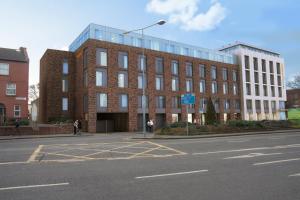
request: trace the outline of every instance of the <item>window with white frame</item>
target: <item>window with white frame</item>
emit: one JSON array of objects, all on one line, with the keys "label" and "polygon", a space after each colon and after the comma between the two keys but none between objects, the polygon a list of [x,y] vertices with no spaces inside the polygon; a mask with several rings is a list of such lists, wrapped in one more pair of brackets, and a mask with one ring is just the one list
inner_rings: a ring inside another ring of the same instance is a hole
[{"label": "window with white frame", "polygon": [[63,66],[62,64],[63,70],[62,69],[63,73],[63,74],[67,75],[69,73],[69,69],[68,60],[66,59],[63,60]]},{"label": "window with white frame", "polygon": [[201,93],[205,93],[206,88],[205,85],[205,80],[200,80],[199,86],[200,92]]},{"label": "window with white frame", "polygon": [[193,84],[192,79],[187,79],[186,82],[186,91],[188,92],[192,92],[193,90]]},{"label": "window with white frame", "polygon": [[9,75],[9,64],[5,63],[0,63],[0,75]]},{"label": "window with white frame", "polygon": [[223,84],[223,94],[228,94],[228,84],[229,83],[225,82]]},{"label": "window with white frame", "polygon": [[105,93],[97,93],[97,98],[96,96],[97,100],[97,110],[99,110],[101,108],[106,108],[107,106],[107,94]]},{"label": "window with white frame", "polygon": [[157,75],[156,78],[156,84],[155,82],[156,86],[156,90],[163,90],[164,84],[163,80],[163,76]]},{"label": "window with white frame", "polygon": [[119,97],[119,107],[124,109],[125,108],[129,107],[128,106],[128,95],[126,94],[120,94]]},{"label": "window with white frame", "polygon": [[107,72],[105,68],[97,68],[96,71],[96,86],[100,86],[105,87],[107,84]]},{"label": "window with white frame", "polygon": [[128,67],[128,56],[127,52],[119,52],[118,59],[118,63],[120,68],[127,69]]},{"label": "window with white frame", "polygon": [[127,87],[128,85],[128,81],[127,72],[119,72],[118,75],[118,87],[123,88]]},{"label": "window with white frame", "polygon": [[105,49],[97,48],[96,53],[96,64],[102,66],[107,66],[107,50]]},{"label": "window with white frame", "polygon": [[64,98],[66,97],[62,98],[62,110],[64,111],[68,111],[68,98]]},{"label": "window with white frame", "polygon": [[62,92],[68,92],[68,81],[67,77],[63,77],[62,80]]},{"label": "window with white frame", "polygon": [[16,118],[21,117],[21,106],[19,105],[14,105],[14,117],[18,117]]},{"label": "window with white frame", "polygon": [[138,68],[140,71],[144,71],[142,70],[146,71],[146,56],[144,55],[145,56],[141,55],[138,55]]},{"label": "window with white frame", "polygon": [[178,75],[178,61],[174,60],[171,62],[171,67],[172,75]]},{"label": "window with white frame", "polygon": [[178,77],[172,77],[172,91],[178,91],[179,89],[179,81]]},{"label": "window with white frame", "polygon": [[205,78],[206,74],[205,65],[201,64],[199,66],[199,70],[200,76],[201,78]]},{"label": "window with white frame", "polygon": [[147,80],[146,75],[144,76],[145,80],[143,82],[143,76],[144,75],[140,74],[138,76],[138,89],[143,89],[143,85],[144,83],[144,88],[148,87],[147,86]]},{"label": "window with white frame", "polygon": [[12,96],[16,95],[16,84],[14,83],[8,83],[6,89],[6,95]]},{"label": "window with white frame", "polygon": [[216,78],[217,80],[217,68],[215,66],[211,66],[211,79],[215,80]]},{"label": "window with white frame", "polygon": [[218,82],[214,81],[212,83],[212,94],[216,94],[217,92],[217,83]]}]

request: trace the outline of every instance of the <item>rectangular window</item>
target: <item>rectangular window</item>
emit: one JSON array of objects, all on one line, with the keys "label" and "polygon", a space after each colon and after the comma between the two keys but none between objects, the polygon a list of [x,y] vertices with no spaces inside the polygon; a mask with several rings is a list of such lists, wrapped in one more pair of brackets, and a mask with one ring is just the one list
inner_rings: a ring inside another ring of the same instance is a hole
[{"label": "rectangular window", "polygon": [[163,76],[157,75],[156,78],[156,83],[155,81],[156,86],[156,90],[163,90],[164,86]]},{"label": "rectangular window", "polygon": [[250,83],[247,83],[246,86],[246,93],[247,95],[251,95],[251,87]]},{"label": "rectangular window", "polygon": [[267,78],[266,73],[264,73],[262,74],[263,80],[263,84],[267,84]]},{"label": "rectangular window", "polygon": [[214,101],[213,99],[213,104],[215,108],[215,111],[218,112],[219,112],[219,99],[215,99]]},{"label": "rectangular window", "polygon": [[272,112],[275,112],[276,110],[276,101],[271,101],[271,106]]},{"label": "rectangular window", "polygon": [[156,96],[156,108],[165,108],[165,97],[163,96]]},{"label": "rectangular window", "polygon": [[186,91],[188,92],[192,92],[193,90],[193,86],[192,79],[187,79],[186,82]]},{"label": "rectangular window", "polygon": [[193,72],[192,67],[192,63],[186,63],[186,76],[188,77],[192,77]]},{"label": "rectangular window", "polygon": [[260,94],[259,85],[257,84],[255,84],[255,94],[256,96],[260,96]]},{"label": "rectangular window", "polygon": [[274,85],[274,75],[272,74],[271,73],[270,78],[271,85]]},{"label": "rectangular window", "polygon": [[259,83],[259,76],[258,72],[254,72],[254,77],[255,83]]},{"label": "rectangular window", "polygon": [[275,90],[274,86],[271,86],[271,96],[274,97],[275,97]]},{"label": "rectangular window", "polygon": [[280,87],[278,87],[278,96],[281,97],[282,97],[282,88]]},{"label": "rectangular window", "polygon": [[148,87],[147,86],[147,79],[145,74],[145,79],[143,82],[143,76],[144,75],[140,74],[138,76],[138,89],[143,89],[143,85],[144,83],[144,88]]},{"label": "rectangular window", "polygon": [[279,76],[281,74],[281,70],[280,63],[276,63],[277,73]]},{"label": "rectangular window", "polygon": [[88,85],[88,72],[86,68],[83,72],[83,83],[86,88]]},{"label": "rectangular window", "polygon": [[63,77],[62,80],[62,92],[68,92],[68,81],[67,77]]},{"label": "rectangular window", "polygon": [[229,83],[225,82],[223,84],[223,94],[228,94],[228,84]]},{"label": "rectangular window", "polygon": [[127,69],[128,67],[128,56],[127,52],[119,52],[118,57],[118,65],[120,68]]},{"label": "rectangular window", "polygon": [[246,56],[244,57],[245,61],[245,67],[246,69],[250,69],[249,56],[244,55]]},{"label": "rectangular window", "polygon": [[207,102],[205,98],[200,98],[200,103],[199,108],[201,112],[205,112],[206,110],[206,108]]},{"label": "rectangular window", "polygon": [[246,71],[246,82],[250,82],[250,71],[246,70],[245,73]]},{"label": "rectangular window", "polygon": [[227,111],[230,109],[230,101],[227,99],[224,100],[224,104],[223,107],[224,105],[224,110]]},{"label": "rectangular window", "polygon": [[172,91],[179,91],[179,81],[178,77],[172,77]]},{"label": "rectangular window", "polygon": [[236,82],[237,80],[238,74],[237,76],[237,71],[235,70],[234,69],[232,74],[233,78],[233,81]]},{"label": "rectangular window", "polygon": [[63,74],[67,75],[69,71],[68,67],[69,69],[68,64],[68,60],[66,59],[64,59],[62,67],[63,69],[62,68]]},{"label": "rectangular window", "polygon": [[200,76],[201,78],[205,78],[206,74],[205,65],[201,64],[199,66],[199,70]]},{"label": "rectangular window", "polygon": [[6,89],[6,95],[12,96],[16,95],[16,84],[14,83],[8,83]]},{"label": "rectangular window", "polygon": [[0,75],[9,75],[9,64],[5,63],[0,63]]},{"label": "rectangular window", "polygon": [[240,110],[240,101],[239,100],[235,100],[235,104],[234,102],[235,106],[234,104],[236,110]]},{"label": "rectangular window", "polygon": [[264,113],[269,113],[269,101],[268,100],[264,100],[263,102],[264,106]]},{"label": "rectangular window", "polygon": [[237,95],[238,93],[238,85],[235,83],[233,83],[233,95]]},{"label": "rectangular window", "polygon": [[262,72],[266,72],[266,62],[263,58],[261,61],[262,61]]},{"label": "rectangular window", "polygon": [[211,66],[211,79],[213,80],[217,79],[217,70],[215,66]]},{"label": "rectangular window", "polygon": [[216,94],[218,89],[217,87],[217,83],[218,82],[214,81],[212,83],[212,94]]},{"label": "rectangular window", "polygon": [[271,61],[269,61],[269,65],[270,73],[274,73],[273,62]]},{"label": "rectangular window", "polygon": [[138,70],[140,71],[144,71],[142,70],[146,71],[146,56],[140,55],[138,55]]},{"label": "rectangular window", "polygon": [[105,87],[107,86],[107,73],[106,69],[102,68],[97,68],[96,71],[96,86],[100,86]]},{"label": "rectangular window", "polygon": [[256,112],[260,112],[261,110],[261,101],[259,100],[255,100],[255,104]]},{"label": "rectangular window", "polygon": [[205,84],[206,86],[205,81],[206,80],[200,80],[199,86],[200,92],[201,93],[205,93],[206,88]]},{"label": "rectangular window", "polygon": [[62,98],[62,110],[64,111],[68,111],[68,98]]},{"label": "rectangular window", "polygon": [[128,106],[128,95],[126,94],[120,94],[119,97],[119,107],[122,108],[127,108]]},{"label": "rectangular window", "polygon": [[97,48],[96,53],[96,64],[102,66],[107,66],[107,51],[108,50],[104,49]]},{"label": "rectangular window", "polygon": [[155,65],[156,73],[161,74],[163,74],[164,70],[163,63],[163,59],[161,58],[155,58]]},{"label": "rectangular window", "polygon": [[268,92],[267,85],[263,85],[263,88],[264,96],[268,96]]},{"label": "rectangular window", "polygon": [[277,76],[277,80],[278,86],[281,86],[282,82],[281,81],[281,76]]},{"label": "rectangular window", "polygon": [[172,97],[172,108],[176,109],[181,108],[181,103],[180,98],[181,97],[176,96]]},{"label": "rectangular window", "polygon": [[179,66],[178,65],[178,61],[172,60],[171,65],[171,69],[172,75],[178,75],[178,70]]},{"label": "rectangular window", "polygon": [[285,109],[285,101],[279,101],[279,109]]},{"label": "rectangular window", "polygon": [[252,100],[246,100],[247,111],[250,112],[252,112]]},{"label": "rectangular window", "polygon": [[223,80],[228,80],[228,72],[227,68],[223,68],[222,71],[222,76]]},{"label": "rectangular window", "polygon": [[128,87],[128,79],[127,72],[119,72],[118,75],[118,87],[123,88]]},{"label": "rectangular window", "polygon": [[83,68],[86,68],[88,64],[88,50],[86,47],[83,51]]},{"label": "rectangular window", "polygon": [[21,106],[19,105],[14,105],[14,117],[18,117],[17,118],[21,117]]},{"label": "rectangular window", "polygon": [[96,95],[97,101],[97,110],[99,110],[99,108],[107,108],[107,94],[105,93],[97,93],[97,97]]},{"label": "rectangular window", "polygon": [[[141,96],[138,96],[138,108],[143,108],[143,96],[139,95]],[[148,96],[145,96],[145,103],[144,101],[145,105],[145,108],[148,108]]]},{"label": "rectangular window", "polygon": [[258,60],[255,56],[253,59],[254,69],[256,71],[258,71]]}]

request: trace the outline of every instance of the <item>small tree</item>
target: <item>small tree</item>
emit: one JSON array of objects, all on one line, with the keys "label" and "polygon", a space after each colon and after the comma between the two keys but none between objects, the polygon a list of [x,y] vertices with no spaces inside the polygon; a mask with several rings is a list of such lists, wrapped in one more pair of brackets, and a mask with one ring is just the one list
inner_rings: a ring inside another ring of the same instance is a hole
[{"label": "small tree", "polygon": [[216,112],[211,98],[208,99],[208,100],[206,112],[206,124],[209,125],[213,125],[217,123],[217,121]]},{"label": "small tree", "polygon": [[292,81],[288,81],[287,84],[288,87],[294,89],[300,89],[300,75],[295,75]]},{"label": "small tree", "polygon": [[29,99],[32,101],[38,98],[39,98],[39,82],[38,84],[34,84],[29,86]]}]

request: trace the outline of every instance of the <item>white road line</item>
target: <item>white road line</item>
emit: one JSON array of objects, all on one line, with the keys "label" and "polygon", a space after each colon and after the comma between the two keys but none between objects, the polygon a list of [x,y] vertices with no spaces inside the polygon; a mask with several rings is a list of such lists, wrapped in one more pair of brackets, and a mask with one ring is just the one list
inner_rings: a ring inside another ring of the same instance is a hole
[{"label": "white road line", "polygon": [[222,158],[225,159],[237,159],[241,158],[239,159],[246,158],[250,158],[264,156],[275,155],[279,155],[283,153],[271,153],[267,154],[261,153],[249,153],[251,154],[243,155],[242,155],[230,157]]},{"label": "white road line", "polygon": [[4,162],[0,163],[0,165],[7,165],[20,164],[28,164],[28,162],[27,161],[23,162],[25,161],[21,161],[19,162]]},{"label": "white road line", "polygon": [[32,162],[37,161],[35,159],[44,145],[39,145],[37,149],[35,150],[27,161],[28,162]]},{"label": "white road line", "polygon": [[206,172],[209,170],[197,170],[195,171],[178,172],[176,173],[160,174],[154,175],[145,176],[135,177],[135,179],[139,179],[152,178],[159,177],[170,176],[179,175],[188,174],[199,173]]},{"label": "white road line", "polygon": [[289,177],[291,177],[300,176],[300,173],[296,174],[289,175]]},{"label": "white road line", "polygon": [[226,150],[221,151],[205,152],[194,153],[191,155],[202,155],[213,154],[224,153],[239,152],[248,151],[265,150],[279,149],[292,148],[300,148],[300,144],[291,144],[289,145],[285,145],[269,147],[264,147],[250,148],[242,149]]},{"label": "white road line", "polygon": [[264,165],[278,163],[288,162],[292,161],[296,161],[300,160],[300,158],[292,158],[294,159],[279,160],[266,162],[256,163],[252,164],[256,166],[260,165]]},{"label": "white road line", "polygon": [[19,189],[23,189],[34,188],[43,187],[47,187],[60,186],[69,185],[69,184],[67,181],[66,183],[62,183],[50,184],[34,185],[20,186],[10,187],[0,188],[0,191],[8,190]]},{"label": "white road line", "polygon": [[244,140],[229,140],[226,142],[237,143],[242,142],[246,142],[250,140],[248,139]]}]

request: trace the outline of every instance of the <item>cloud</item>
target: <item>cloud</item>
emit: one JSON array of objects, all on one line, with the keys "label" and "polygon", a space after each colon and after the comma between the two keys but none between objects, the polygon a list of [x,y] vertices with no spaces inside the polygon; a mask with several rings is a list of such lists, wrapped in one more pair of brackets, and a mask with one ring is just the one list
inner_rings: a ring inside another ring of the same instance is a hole
[{"label": "cloud", "polygon": [[199,13],[198,8],[199,0],[150,0],[146,7],[147,11],[150,12],[169,16],[169,23],[179,24],[183,30],[189,30],[206,31],[215,29],[221,22],[225,19],[227,12],[226,8],[221,5],[217,0],[211,0],[209,9],[205,12]]}]

